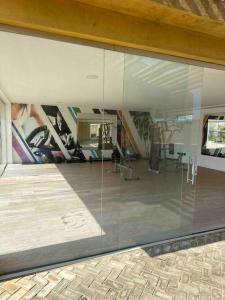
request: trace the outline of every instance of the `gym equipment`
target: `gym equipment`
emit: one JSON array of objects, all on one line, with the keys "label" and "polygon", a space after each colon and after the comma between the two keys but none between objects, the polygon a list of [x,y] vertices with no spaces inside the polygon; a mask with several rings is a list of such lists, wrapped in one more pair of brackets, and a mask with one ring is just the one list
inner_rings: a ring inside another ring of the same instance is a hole
[{"label": "gym equipment", "polygon": [[161,158],[161,152],[162,150],[161,143],[160,128],[157,126],[152,126],[151,131],[151,136],[152,136],[150,153],[149,160],[149,169],[147,170],[152,171],[158,173],[159,173]]},{"label": "gym equipment", "polygon": [[175,150],[174,143],[170,143],[168,146],[168,150],[170,155],[174,155]]},{"label": "gym equipment", "polygon": [[98,148],[99,150],[106,149],[104,150],[111,149],[112,149],[112,142],[111,129],[112,123],[104,123],[99,126],[98,142]]},{"label": "gym equipment", "polygon": [[78,141],[76,144],[74,142],[74,149],[70,150],[69,152],[71,155],[71,160],[67,161],[68,162],[76,163],[77,162],[86,162],[86,159],[81,149],[82,149],[82,147],[79,143]]},{"label": "gym equipment", "polygon": [[177,170],[181,168],[183,164],[183,157],[186,156],[186,153],[182,152],[177,152],[178,158],[177,159],[176,168]]},{"label": "gym equipment", "polygon": [[[113,172],[118,173],[123,177],[125,181],[141,180],[140,179],[140,177],[136,176],[134,176],[134,169],[131,164],[132,162],[133,161],[137,159],[137,156],[133,151],[131,147],[128,147],[126,151],[125,152],[125,156],[123,157],[122,158],[118,150],[116,149],[113,150],[112,159],[112,160],[114,163],[114,168]],[[124,170],[127,174],[127,175],[124,174]]]}]

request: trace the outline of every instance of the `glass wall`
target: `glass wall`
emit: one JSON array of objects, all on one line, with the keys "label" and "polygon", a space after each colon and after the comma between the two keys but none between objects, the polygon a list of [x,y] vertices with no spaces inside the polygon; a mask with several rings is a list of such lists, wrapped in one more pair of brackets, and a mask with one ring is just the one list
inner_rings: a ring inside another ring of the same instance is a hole
[{"label": "glass wall", "polygon": [[[202,139],[200,135],[202,126],[203,68],[181,63],[78,45],[40,39],[36,40],[38,47],[26,49],[28,36],[24,42],[20,35],[16,35],[17,52],[8,59],[9,51],[4,51],[4,62],[12,61],[16,65],[15,57],[26,58],[22,62],[24,70],[21,81],[28,90],[28,95],[23,91],[24,100],[13,95],[20,95],[21,87],[14,83],[12,97],[15,97],[11,106],[13,155],[14,162],[20,164],[9,166],[4,176],[13,177],[13,185],[2,184],[0,191],[0,197],[17,204],[7,207],[1,202],[3,212],[1,239],[5,247],[0,247],[0,257],[4,256],[4,265],[0,271],[0,275],[20,270],[67,261],[106,252],[182,236],[207,229],[218,227],[220,222],[211,217],[210,225],[204,216],[205,210],[209,214],[215,203],[199,198],[197,175]],[[223,142],[223,123],[220,118],[209,117],[208,122],[208,133],[206,130],[205,151],[215,151]],[[4,108],[0,101],[1,115],[0,157],[2,163],[4,155]],[[33,95],[32,82],[35,78],[36,101],[24,101]],[[54,104],[48,93],[66,100],[61,102],[57,97]],[[224,196],[221,192],[220,205],[214,211],[222,207]],[[206,188],[207,179],[201,186],[201,192]],[[11,86],[5,78],[6,87]],[[16,48],[12,42],[10,49]],[[50,73],[44,72],[46,66]],[[46,58],[43,63],[43,52]],[[14,67],[15,72],[21,69]],[[13,78],[20,77],[16,73]]]},{"label": "glass wall", "polygon": [[[108,149],[104,155],[105,160],[114,142],[115,118],[114,114],[104,119],[103,75],[105,50],[101,49],[34,38],[37,43],[33,50],[35,54],[30,57],[26,47],[28,38],[20,35],[10,35],[7,40],[18,45],[17,52],[19,59],[27,57],[22,63],[23,74],[27,75],[20,81],[24,83],[22,90],[24,97],[15,97],[11,105],[12,131],[13,165],[8,166],[3,176],[10,177],[12,184],[1,182],[0,195],[1,220],[2,228],[0,236],[1,243],[0,252],[1,265],[0,275],[36,267],[89,256],[102,252],[102,239],[105,229],[102,225],[103,214],[102,209],[102,181],[103,149]],[[57,90],[57,83],[58,79],[62,80],[59,92],[63,90],[70,93],[72,88],[73,99],[69,104],[64,95],[61,101],[47,101],[46,96]],[[29,93],[30,83],[25,83],[31,79],[36,82],[36,95],[41,102],[29,100],[35,93]],[[48,78],[53,78],[53,85],[40,83],[47,64]],[[12,56],[13,64],[17,62],[16,56]],[[44,97],[40,95],[47,85]],[[35,80],[35,74],[39,74],[39,79]],[[43,52],[46,56],[46,61],[43,61]],[[26,101],[27,90],[30,97]],[[6,81],[7,75],[1,74]],[[69,54],[66,60],[65,51]],[[15,74],[18,69],[13,67]],[[68,86],[68,79],[72,84]],[[62,88],[65,77],[65,86]],[[13,76],[18,79],[17,74]]]},{"label": "glass wall", "polygon": [[106,217],[108,229],[104,238],[108,240],[108,248],[123,248],[177,237],[192,233],[192,225],[196,196],[196,183],[197,159],[199,148],[199,131],[203,73],[203,68],[147,57],[124,54],[123,91],[121,106],[117,108],[118,140],[113,159],[113,172],[106,172],[107,163],[104,163],[103,194],[109,195],[103,199],[103,217],[106,210],[110,211],[110,217]]}]

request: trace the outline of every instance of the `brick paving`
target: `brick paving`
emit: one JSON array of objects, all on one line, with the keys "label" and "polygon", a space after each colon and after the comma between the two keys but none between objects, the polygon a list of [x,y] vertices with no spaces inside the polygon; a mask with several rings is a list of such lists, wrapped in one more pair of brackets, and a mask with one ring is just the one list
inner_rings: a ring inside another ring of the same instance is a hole
[{"label": "brick paving", "polygon": [[[220,241],[204,245],[204,237],[200,237],[197,242],[193,239],[181,242],[183,248],[193,246],[195,247],[176,251],[177,247],[181,245],[177,243],[160,246],[156,246],[149,248],[142,248],[102,257],[95,258],[71,265],[23,277],[0,283],[0,300],[7,299],[13,300],[18,299],[50,299],[55,300],[78,299],[87,300],[92,299],[96,300],[107,299],[125,299],[134,300],[138,299],[147,300],[174,299],[225,300],[225,241]],[[169,251],[175,252],[165,253]]]}]

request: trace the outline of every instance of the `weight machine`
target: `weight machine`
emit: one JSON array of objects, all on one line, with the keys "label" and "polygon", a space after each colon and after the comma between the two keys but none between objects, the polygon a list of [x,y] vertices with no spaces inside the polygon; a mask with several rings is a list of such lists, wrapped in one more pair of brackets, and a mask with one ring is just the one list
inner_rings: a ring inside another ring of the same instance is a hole
[{"label": "weight machine", "polygon": [[117,148],[114,149],[112,156],[112,162],[114,163],[114,167],[113,172],[116,173],[120,173],[121,177],[123,177],[125,181],[141,180],[140,179],[140,177],[134,175],[134,169],[132,165],[132,161],[135,161],[137,158],[136,154],[133,151],[131,147],[127,148],[124,156],[122,155],[121,154]]}]

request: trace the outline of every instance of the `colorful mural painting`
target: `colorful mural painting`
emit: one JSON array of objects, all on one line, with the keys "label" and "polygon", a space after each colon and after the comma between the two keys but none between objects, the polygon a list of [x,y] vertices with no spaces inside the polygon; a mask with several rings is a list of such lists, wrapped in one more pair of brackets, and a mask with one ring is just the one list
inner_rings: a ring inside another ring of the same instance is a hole
[{"label": "colorful mural painting", "polygon": [[33,163],[56,162],[64,161],[66,158],[65,154],[60,147],[57,142],[55,138],[55,131],[53,126],[49,126],[49,123],[46,115],[41,107],[36,105],[30,104],[21,104],[13,103],[11,107],[12,117],[12,140],[13,148],[14,162]]},{"label": "colorful mural painting", "polygon": [[44,163],[77,162],[82,162],[91,157],[95,159],[98,155],[91,149],[84,154],[77,140],[76,132],[77,114],[82,111],[79,108],[71,107],[43,105],[23,104],[13,103],[11,108],[12,116],[12,132],[13,158],[14,162],[23,163]]},{"label": "colorful mural painting", "polygon": [[[116,149],[123,155],[123,151],[128,147],[132,148],[136,154],[140,154],[140,149],[141,145],[134,143],[134,134],[140,135],[140,129],[134,121],[133,130],[129,123],[133,118],[136,122],[140,115],[140,121],[146,116],[141,113],[137,114],[134,119],[134,112],[130,112],[130,119],[120,111],[112,110],[106,110],[95,108],[87,108],[58,105],[40,105],[13,103],[11,107],[12,119],[12,129],[13,161],[16,163],[50,163],[73,162],[83,162],[89,160],[94,160],[111,159],[113,151]],[[90,145],[82,144],[78,138],[78,127],[81,133],[86,130],[87,125],[93,129],[87,133],[91,140]],[[79,117],[87,115],[94,120],[90,121],[85,119],[86,124],[81,124]],[[115,134],[115,139],[111,136]]]}]

